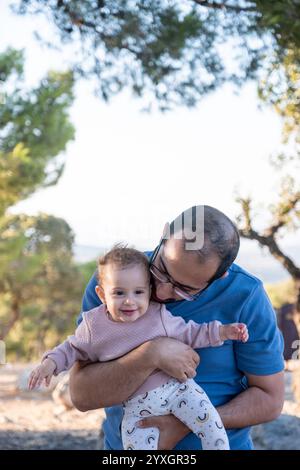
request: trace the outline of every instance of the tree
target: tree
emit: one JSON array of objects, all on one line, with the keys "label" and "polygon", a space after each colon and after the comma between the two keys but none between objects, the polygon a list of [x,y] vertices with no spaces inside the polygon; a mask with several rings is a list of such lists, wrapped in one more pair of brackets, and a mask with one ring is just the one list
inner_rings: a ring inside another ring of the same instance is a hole
[{"label": "tree", "polygon": [[[295,145],[294,159],[299,157],[300,128],[299,123],[300,31],[300,0],[276,0],[269,2],[262,0],[150,0],[131,1],[125,0],[11,0],[14,10],[20,14],[34,14],[45,15],[54,26],[56,33],[52,39],[61,44],[72,44],[75,51],[72,66],[75,77],[97,77],[98,91],[105,101],[128,87],[136,97],[141,97],[152,105],[155,101],[163,111],[179,104],[194,106],[201,97],[223,85],[226,81],[241,85],[248,80],[256,80],[260,98],[266,103],[272,105],[283,118],[285,142],[292,141]],[[288,215],[294,214],[294,221],[298,216],[298,191],[296,187],[292,194],[284,196],[274,213],[274,222],[262,235],[254,231],[250,211],[250,201],[241,200],[245,225],[241,230],[241,234],[268,246],[273,256],[279,257],[294,278],[298,278],[297,266],[293,267],[276,242],[277,233],[287,225]],[[276,157],[276,162],[285,164],[289,157],[286,151]]]},{"label": "tree", "polygon": [[9,49],[0,55],[0,95],[2,104],[0,110],[0,217],[4,215],[6,209],[33,193],[39,187],[55,184],[63,171],[64,164],[61,153],[66,147],[67,142],[74,138],[74,126],[69,122],[68,109],[73,101],[73,77],[71,72],[49,72],[47,77],[34,89],[25,92],[22,80],[24,63],[23,52]]},{"label": "tree", "polygon": [[[195,105],[202,96],[222,85],[227,80],[240,84],[248,79],[266,77],[280,69],[290,51],[294,51],[293,63],[299,68],[300,20],[300,3],[296,0],[276,0],[272,2],[261,0],[173,0],[169,1],[149,0],[132,1],[126,0],[86,0],[80,2],[76,0],[13,0],[13,9],[20,14],[44,14],[54,26],[56,33],[52,39],[58,38],[62,44],[71,43],[76,50],[73,68],[77,75],[87,77],[96,76],[100,95],[106,100],[128,86],[135,96],[144,96],[149,101],[156,101],[161,109],[166,109],[175,104]],[[270,84],[270,101],[278,95],[278,89]]]},{"label": "tree", "polygon": [[253,218],[251,208],[252,202],[251,198],[237,198],[242,210],[238,218],[238,223],[240,227],[239,232],[242,237],[251,240],[255,240],[262,247],[266,247],[274,258],[280,262],[290,275],[294,282],[295,288],[295,308],[293,312],[294,320],[300,334],[300,268],[284,251],[280,246],[279,238],[289,229],[296,231],[299,227],[300,213],[300,190],[294,187],[294,182],[292,178],[288,178],[283,180],[280,197],[276,204],[269,208],[269,210],[273,217],[269,226],[259,233],[253,226]]},{"label": "tree", "polygon": [[74,326],[74,317],[78,314],[80,297],[83,289],[83,279],[73,260],[72,246],[74,236],[69,226],[64,220],[44,214],[38,216],[14,215],[5,218],[5,225],[1,227],[2,235],[0,242],[1,263],[0,284],[1,313],[0,336],[1,340],[8,337],[8,351],[15,350],[25,358],[40,352],[47,347],[52,347],[64,333]]},{"label": "tree", "polygon": [[[300,200],[299,179],[290,175],[287,171],[294,170],[294,175],[298,174],[297,165],[300,154],[299,144],[300,140],[300,96],[299,92],[300,74],[300,4],[295,1],[290,2],[274,2],[272,9],[273,19],[266,11],[263,20],[273,24],[272,32],[276,40],[274,53],[259,83],[259,95],[262,100],[272,105],[277,113],[283,118],[283,143],[282,150],[272,157],[271,163],[277,170],[282,172],[281,182],[278,191],[279,197],[276,203],[268,209],[273,218],[270,225],[260,232],[254,229],[253,215],[251,210],[253,203],[252,198],[238,198],[241,208],[241,213],[238,219],[241,237],[257,241],[261,247],[266,247],[274,258],[280,262],[290,275],[295,285],[295,307],[293,312],[294,320],[300,334],[300,268],[295,261],[288,256],[280,245],[279,239],[289,230],[295,231],[299,228],[300,212]],[[265,2],[257,2],[263,13],[268,7]],[[286,166],[292,162],[294,166]],[[291,21],[294,15],[295,21]]]},{"label": "tree", "polygon": [[78,266],[81,275],[84,281],[84,286],[86,286],[90,280],[92,276],[95,272],[97,268],[97,260],[93,260],[82,263]]},{"label": "tree", "polygon": [[70,319],[78,310],[82,280],[72,258],[73,233],[67,223],[60,219],[43,214],[33,217],[23,214],[11,215],[8,209],[17,202],[27,197],[40,187],[55,184],[62,172],[64,161],[61,153],[66,147],[67,142],[74,137],[74,129],[68,118],[68,109],[73,101],[73,73],[50,72],[36,88],[25,91],[23,80],[24,53],[11,49],[0,54],[0,96],[2,104],[0,108],[0,285],[0,338],[8,340],[8,350],[18,347],[20,352],[36,350],[37,344],[41,345],[44,340],[43,335],[47,331],[46,340],[51,332],[56,334],[66,329]]}]

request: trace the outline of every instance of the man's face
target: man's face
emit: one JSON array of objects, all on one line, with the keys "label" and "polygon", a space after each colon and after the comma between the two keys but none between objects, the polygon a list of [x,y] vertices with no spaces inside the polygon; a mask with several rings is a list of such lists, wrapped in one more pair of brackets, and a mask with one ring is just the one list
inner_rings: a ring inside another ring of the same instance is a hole
[{"label": "man's face", "polygon": [[[206,288],[218,269],[220,261],[217,255],[212,257],[204,262],[200,264],[198,252],[189,251],[185,251],[182,240],[172,238],[165,241],[161,246],[153,262],[154,268],[158,268],[157,273],[162,280],[158,279],[156,275],[153,276],[153,287],[152,298],[157,301],[161,302],[175,300],[183,300],[185,297],[179,293],[185,293],[193,295]],[[166,280],[158,274],[163,273],[166,275]]]}]

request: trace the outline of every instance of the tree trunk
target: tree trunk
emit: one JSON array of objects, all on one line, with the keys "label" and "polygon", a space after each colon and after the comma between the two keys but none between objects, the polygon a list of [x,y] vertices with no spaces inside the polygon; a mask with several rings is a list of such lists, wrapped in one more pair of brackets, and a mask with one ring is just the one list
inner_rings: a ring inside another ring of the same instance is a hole
[{"label": "tree trunk", "polygon": [[11,316],[7,324],[4,325],[0,327],[0,340],[4,340],[16,322],[19,320],[20,316],[19,300],[15,297],[12,302],[11,309]]},{"label": "tree trunk", "polygon": [[299,313],[300,313],[300,280],[296,278],[295,283],[297,291],[296,304],[296,308]]},{"label": "tree trunk", "polygon": [[296,292],[295,307],[294,313],[293,315],[293,319],[297,328],[299,336],[300,338],[300,281],[299,279],[295,279]]}]

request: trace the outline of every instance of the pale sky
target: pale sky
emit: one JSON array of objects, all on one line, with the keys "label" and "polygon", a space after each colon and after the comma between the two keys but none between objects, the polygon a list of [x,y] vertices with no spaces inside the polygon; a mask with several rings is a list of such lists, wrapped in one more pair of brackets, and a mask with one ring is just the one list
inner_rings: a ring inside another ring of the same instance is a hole
[{"label": "pale sky", "polygon": [[[39,191],[29,199],[17,205],[14,210],[29,213],[47,212],[66,219],[76,234],[76,244],[100,246],[110,246],[117,241],[126,241],[141,249],[152,248],[158,240],[165,222],[170,221],[180,212],[190,206],[204,203],[218,208],[234,219],[238,212],[238,207],[234,201],[236,190],[245,195],[252,195],[258,203],[273,202],[276,189],[275,181],[278,179],[269,165],[268,158],[279,147],[281,136],[281,126],[279,118],[269,109],[258,110],[255,85],[247,85],[237,96],[229,85],[201,101],[195,110],[179,108],[167,114],[154,113],[144,114],[140,112],[141,103],[131,98],[127,91],[106,105],[93,95],[91,84],[81,83],[76,89],[76,100],[71,112],[71,119],[76,128],[76,140],[68,145],[66,156],[66,166],[63,176],[55,187]],[[17,17],[10,14],[3,2],[0,6],[1,30],[1,51],[8,45],[26,48],[26,63],[27,79],[32,84],[50,68],[63,69],[63,60],[59,54],[41,48],[32,37],[33,28],[48,31],[47,23],[37,18]],[[261,218],[260,224],[268,222]]]}]

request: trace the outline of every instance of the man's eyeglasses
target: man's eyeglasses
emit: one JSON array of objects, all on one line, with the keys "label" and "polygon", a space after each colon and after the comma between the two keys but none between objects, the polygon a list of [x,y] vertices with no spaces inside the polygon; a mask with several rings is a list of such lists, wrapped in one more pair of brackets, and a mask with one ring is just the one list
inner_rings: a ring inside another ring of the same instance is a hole
[{"label": "man's eyeglasses", "polygon": [[175,293],[179,296],[185,300],[190,301],[196,300],[200,295],[210,284],[209,282],[205,287],[195,294],[191,294],[188,292],[171,278],[166,272],[164,272],[154,264],[156,258],[158,253],[163,245],[164,239],[162,238],[159,244],[154,251],[151,257],[150,262],[150,271],[153,276],[162,283],[168,283],[172,285]]}]

